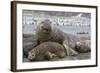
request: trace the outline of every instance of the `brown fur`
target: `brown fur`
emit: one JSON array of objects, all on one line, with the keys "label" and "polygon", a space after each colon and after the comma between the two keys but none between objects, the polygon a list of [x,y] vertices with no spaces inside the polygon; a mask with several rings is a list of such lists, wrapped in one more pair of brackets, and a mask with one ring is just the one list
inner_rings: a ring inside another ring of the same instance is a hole
[{"label": "brown fur", "polygon": [[55,57],[57,57],[62,58],[66,56],[65,48],[60,44],[55,42],[45,42],[41,44],[31,50],[28,55],[28,59],[31,60],[51,60]]},{"label": "brown fur", "polygon": [[[71,54],[74,55],[79,54],[74,50],[71,48],[75,47],[75,42],[74,42],[73,42],[73,39],[69,37],[66,33],[63,32],[59,29],[55,27],[52,27],[51,24],[52,24],[51,21],[47,20],[45,20],[40,23],[39,24],[37,27],[36,35],[38,43],[39,44],[43,43],[44,42],[50,41],[59,43],[65,47],[67,52],[68,52],[67,55],[71,55],[69,52],[69,51],[73,53]],[[75,39],[74,41],[77,40],[75,38],[74,36],[74,40]],[[67,50],[70,48],[72,50]],[[67,46],[69,47],[66,47]]]}]

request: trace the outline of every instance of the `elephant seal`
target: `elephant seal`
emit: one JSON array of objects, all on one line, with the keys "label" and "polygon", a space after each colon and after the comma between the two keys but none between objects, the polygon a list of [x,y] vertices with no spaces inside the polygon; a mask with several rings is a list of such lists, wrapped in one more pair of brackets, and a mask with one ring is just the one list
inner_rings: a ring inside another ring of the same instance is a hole
[{"label": "elephant seal", "polygon": [[[81,45],[77,45],[77,41],[78,43],[80,41],[78,37],[70,34],[65,33],[59,29],[51,25],[53,23],[51,21],[47,19],[48,20],[45,20],[39,23],[37,27],[36,34],[38,44],[40,44],[44,42],[50,41],[59,43],[63,45],[66,49],[67,53],[67,55],[77,55],[78,54],[78,50],[77,50],[74,48],[79,46]],[[80,48],[80,50],[83,49],[85,48]],[[84,50],[83,51],[84,53]],[[88,53],[88,50],[87,51]]]},{"label": "elephant seal", "polygon": [[42,43],[34,48],[30,51],[29,51],[28,55],[28,59],[31,61],[38,61],[47,60],[51,60],[55,57],[62,58],[66,56],[65,48],[60,44],[56,42],[45,42],[43,43]]}]

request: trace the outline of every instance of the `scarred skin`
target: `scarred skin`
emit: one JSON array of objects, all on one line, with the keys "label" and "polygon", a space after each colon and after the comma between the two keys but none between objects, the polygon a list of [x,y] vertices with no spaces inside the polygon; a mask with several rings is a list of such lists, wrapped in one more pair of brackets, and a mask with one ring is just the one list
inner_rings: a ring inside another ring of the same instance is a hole
[{"label": "scarred skin", "polygon": [[55,57],[62,58],[66,56],[66,52],[64,47],[60,44],[55,42],[45,42],[43,43],[42,43],[36,47],[34,48],[30,51],[29,51],[28,55],[28,59],[31,61],[36,61],[47,60],[51,60]]}]

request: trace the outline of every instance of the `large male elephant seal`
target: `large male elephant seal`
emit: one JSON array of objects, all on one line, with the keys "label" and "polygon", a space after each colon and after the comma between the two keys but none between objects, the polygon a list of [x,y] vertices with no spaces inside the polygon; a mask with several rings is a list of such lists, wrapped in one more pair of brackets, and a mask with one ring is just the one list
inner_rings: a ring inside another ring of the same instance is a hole
[{"label": "large male elephant seal", "polygon": [[35,61],[33,60],[37,61],[46,60],[51,60],[55,57],[57,57],[59,58],[57,59],[62,58],[66,56],[66,52],[64,47],[60,44],[55,42],[46,42],[42,43],[31,50],[30,50],[28,54],[28,59],[31,61]]},{"label": "large male elephant seal", "polygon": [[[73,35],[65,33],[59,29],[51,25],[53,23],[49,20],[45,20],[41,22],[40,22],[37,27],[36,34],[37,40],[39,45],[40,44],[44,42],[50,41],[57,42],[61,44],[66,48],[67,54],[68,55],[74,55],[78,54],[78,50],[76,50],[77,48],[78,44],[77,46],[77,42],[79,42],[79,38]],[[80,49],[83,53],[84,52],[84,48],[80,48],[79,51]],[[88,52],[90,50],[85,50],[85,52]],[[76,49],[75,48],[76,46]]]}]

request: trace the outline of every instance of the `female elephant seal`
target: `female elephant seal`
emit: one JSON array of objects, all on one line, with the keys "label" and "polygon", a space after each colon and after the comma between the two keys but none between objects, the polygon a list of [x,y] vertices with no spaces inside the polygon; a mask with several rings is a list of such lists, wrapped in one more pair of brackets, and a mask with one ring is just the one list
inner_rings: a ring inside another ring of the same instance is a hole
[{"label": "female elephant seal", "polygon": [[[61,30],[55,27],[52,27],[51,24],[52,24],[50,20],[45,20],[41,22],[40,22],[37,27],[36,34],[37,40],[39,45],[40,44],[44,42],[51,41],[59,43],[63,45],[66,49],[67,55],[77,55],[78,54],[78,50],[76,52],[75,48],[77,45],[78,47],[77,42],[79,42],[79,38],[73,35],[62,32]],[[79,50],[83,51],[84,53],[84,48],[80,48]]]},{"label": "female elephant seal", "polygon": [[28,55],[28,59],[31,61],[36,60],[36,61],[47,60],[51,60],[55,57],[62,58],[66,56],[65,48],[60,44],[55,42],[45,42],[43,43],[42,43],[36,47],[34,48],[30,51],[29,51]]}]

